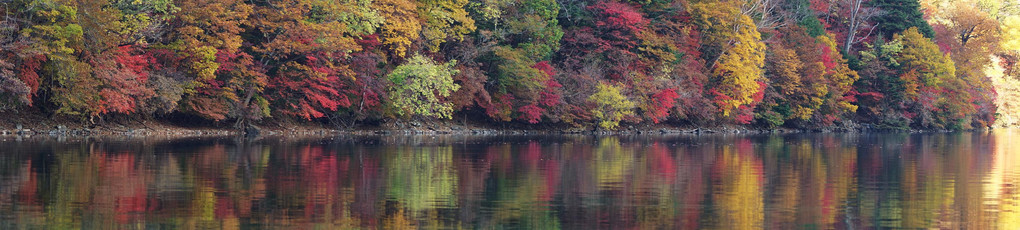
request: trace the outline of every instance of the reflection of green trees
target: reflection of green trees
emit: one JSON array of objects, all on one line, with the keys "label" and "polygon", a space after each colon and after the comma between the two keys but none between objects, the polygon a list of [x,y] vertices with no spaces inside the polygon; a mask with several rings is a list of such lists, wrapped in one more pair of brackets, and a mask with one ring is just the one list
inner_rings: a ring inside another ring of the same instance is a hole
[{"label": "reflection of green trees", "polygon": [[757,148],[762,154],[767,181],[765,210],[766,227],[771,228],[783,229],[804,228],[828,228],[844,224],[846,216],[855,214],[846,212],[850,209],[844,207],[856,189],[857,152],[854,136],[848,135],[841,137],[827,135],[814,138],[791,136],[770,136]]},{"label": "reflection of green trees", "polygon": [[7,162],[0,183],[0,213],[16,210],[9,202],[19,202],[14,223],[0,223],[0,228],[34,229],[99,228],[248,228],[253,227],[309,229],[402,228],[546,229],[579,228],[684,229],[762,227],[772,229],[892,228],[1017,229],[1020,195],[1016,133],[992,134],[801,135],[758,137],[703,137],[677,140],[626,137],[578,138],[549,142],[490,142],[468,147],[452,144],[437,147],[416,145],[359,146],[364,153],[353,153],[342,148],[299,142],[266,145],[246,143],[238,146],[214,143],[178,150],[173,154],[152,154],[152,149],[115,150],[100,144],[71,144],[52,150],[52,157],[42,161],[23,157]]},{"label": "reflection of green trees", "polygon": [[81,214],[86,212],[81,205],[88,203],[90,193],[94,190],[97,177],[97,170],[95,162],[90,162],[87,151],[68,150],[54,153],[56,157],[55,167],[49,185],[41,189],[41,191],[48,191],[44,200],[50,201],[46,204],[46,219],[45,224],[54,229],[63,229],[82,228],[82,224],[79,218]]},{"label": "reflection of green trees", "polygon": [[[523,147],[514,149],[509,145],[504,145],[489,148],[511,157],[503,160],[519,163],[513,165],[509,174],[498,173],[494,179],[496,184],[492,191],[495,195],[492,202],[496,209],[492,214],[491,226],[478,226],[487,229],[561,229],[560,220],[549,206],[547,201],[542,200],[543,192],[549,189],[542,170],[533,159],[521,159],[526,157],[524,151],[536,151],[540,155],[545,154],[537,144],[531,143],[530,150]],[[517,158],[516,162],[513,158]]]},{"label": "reflection of green trees", "polygon": [[421,214],[427,210],[438,208],[448,208],[455,207],[457,203],[457,178],[453,158],[453,152],[451,147],[416,147],[402,146],[393,151],[388,155],[386,172],[388,185],[386,192],[387,196],[400,201],[410,211],[409,215]]},{"label": "reflection of green trees", "polygon": [[867,227],[898,228],[994,229],[994,209],[999,208],[990,205],[986,192],[981,189],[987,182],[977,175],[986,175],[991,167],[987,158],[989,150],[976,149],[977,146],[996,146],[987,142],[989,136],[979,133],[958,133],[937,135],[898,135],[903,138],[888,138],[876,141],[876,145],[883,147],[870,149],[866,153],[873,157],[880,156],[884,158],[880,161],[870,160],[866,162],[879,162],[894,171],[882,171],[877,175],[872,172],[864,171],[864,184],[890,184],[890,187],[863,190],[859,195],[861,219],[866,220]]}]

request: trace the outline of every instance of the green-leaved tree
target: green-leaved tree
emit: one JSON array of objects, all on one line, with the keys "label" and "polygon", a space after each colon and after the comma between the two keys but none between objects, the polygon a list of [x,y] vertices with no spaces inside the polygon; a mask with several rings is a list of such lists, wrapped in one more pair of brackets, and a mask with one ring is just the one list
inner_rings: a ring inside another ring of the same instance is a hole
[{"label": "green-leaved tree", "polygon": [[417,54],[408,59],[408,62],[399,66],[387,76],[393,84],[388,91],[392,105],[396,108],[396,114],[403,116],[413,116],[418,115],[427,117],[444,118],[450,118],[453,111],[452,104],[443,100],[459,89],[459,85],[454,83],[452,76],[458,73],[454,68],[456,60],[445,63],[438,63],[427,57]]}]

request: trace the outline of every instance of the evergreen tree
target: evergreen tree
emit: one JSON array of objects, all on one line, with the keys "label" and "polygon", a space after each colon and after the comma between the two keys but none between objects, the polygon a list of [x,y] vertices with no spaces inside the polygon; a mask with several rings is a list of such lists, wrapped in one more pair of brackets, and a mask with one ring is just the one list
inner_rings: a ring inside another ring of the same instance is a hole
[{"label": "evergreen tree", "polygon": [[881,35],[891,39],[894,34],[901,33],[911,27],[917,27],[919,31],[927,38],[934,38],[934,31],[931,26],[927,23],[923,17],[918,0],[873,0],[869,2],[871,6],[876,7],[883,11],[883,14],[876,18],[877,28],[876,32]]}]

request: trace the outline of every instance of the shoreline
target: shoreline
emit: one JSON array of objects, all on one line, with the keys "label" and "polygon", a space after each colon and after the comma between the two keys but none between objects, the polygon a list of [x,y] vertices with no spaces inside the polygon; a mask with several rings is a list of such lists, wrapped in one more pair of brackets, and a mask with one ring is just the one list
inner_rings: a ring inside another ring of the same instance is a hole
[{"label": "shoreline", "polygon": [[0,125],[0,137],[30,137],[43,136],[66,137],[103,137],[110,136],[133,137],[249,137],[277,136],[340,136],[401,135],[476,135],[480,136],[503,135],[590,135],[601,136],[624,135],[755,135],[774,135],[808,133],[942,133],[985,131],[1004,128],[1006,127],[959,130],[916,129],[902,130],[856,128],[822,129],[794,129],[788,128],[764,129],[739,126],[697,127],[673,127],[667,126],[636,128],[614,131],[603,131],[568,129],[496,129],[480,127],[447,126],[437,129],[426,128],[420,129],[399,129],[378,127],[346,130],[307,125],[291,127],[257,127],[257,134],[246,134],[243,130],[219,127],[175,127],[162,124],[157,127],[141,127],[119,126],[115,127],[99,126],[92,128],[67,128],[72,126],[62,124],[47,128],[41,128],[38,124],[12,129]]},{"label": "shoreline", "polygon": [[443,120],[427,121],[386,120],[352,124],[345,129],[322,121],[314,121],[285,119],[268,119],[259,122],[256,126],[240,129],[226,122],[217,123],[192,119],[187,117],[136,118],[132,117],[114,117],[93,123],[68,117],[57,116],[49,117],[39,113],[0,113],[5,119],[0,119],[0,137],[31,137],[35,136],[76,137],[102,137],[107,136],[128,137],[240,137],[279,136],[327,136],[408,135],[720,135],[735,134],[744,135],[767,134],[826,133],[942,133],[976,131],[996,129],[1001,127],[960,130],[920,129],[877,129],[872,125],[849,122],[836,126],[823,129],[769,128],[754,127],[750,125],[702,125],[669,123],[651,124],[634,124],[623,126],[621,130],[611,131],[595,130],[559,125],[492,124],[484,122]]}]

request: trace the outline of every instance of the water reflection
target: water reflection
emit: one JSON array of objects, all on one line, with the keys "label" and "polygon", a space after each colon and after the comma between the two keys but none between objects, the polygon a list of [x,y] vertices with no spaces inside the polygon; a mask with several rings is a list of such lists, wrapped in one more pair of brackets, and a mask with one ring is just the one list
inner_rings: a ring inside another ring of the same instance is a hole
[{"label": "water reflection", "polygon": [[1020,147],[1018,130],[1001,130],[987,133],[931,134],[840,134],[768,136],[680,136],[602,137],[570,136],[522,137],[397,136],[320,139],[195,139],[173,140],[98,139],[82,140],[33,139],[0,141],[0,228],[89,228],[112,229],[164,228],[211,229],[265,228],[332,229],[380,228],[391,229],[424,228],[454,229],[467,228],[567,229],[606,228],[661,229],[830,229],[893,228],[1020,229]]}]

